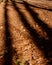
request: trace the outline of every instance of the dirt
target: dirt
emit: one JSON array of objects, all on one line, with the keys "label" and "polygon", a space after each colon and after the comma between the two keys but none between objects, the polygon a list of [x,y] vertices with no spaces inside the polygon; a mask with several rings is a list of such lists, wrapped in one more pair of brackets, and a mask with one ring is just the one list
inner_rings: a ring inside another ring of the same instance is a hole
[{"label": "dirt", "polygon": [[0,5],[0,65],[4,65],[7,64],[12,65],[10,64],[14,65],[18,65],[17,62],[20,62],[21,64],[21,65],[25,64],[26,65],[51,65],[52,58],[51,57],[52,53],[51,50],[52,44],[51,46],[52,40],[51,42],[52,38],[52,34],[51,36],[52,30],[52,11],[47,10],[35,7],[34,7],[30,5],[26,2],[20,2],[16,3],[12,1],[8,1],[10,2],[1,2]]}]

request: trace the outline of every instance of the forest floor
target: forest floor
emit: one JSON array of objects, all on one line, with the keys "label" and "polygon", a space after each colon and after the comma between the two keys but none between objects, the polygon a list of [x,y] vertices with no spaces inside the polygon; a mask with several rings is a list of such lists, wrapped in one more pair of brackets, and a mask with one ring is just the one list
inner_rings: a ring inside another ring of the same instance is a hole
[{"label": "forest floor", "polygon": [[[48,9],[47,7],[41,8],[43,7],[38,7],[35,5],[31,5],[34,3],[28,2],[24,2],[26,1],[20,2],[15,2],[11,0],[12,1],[6,2],[1,2],[0,5],[0,65],[20,65],[18,64],[25,65],[51,65],[52,57],[52,9],[50,3]],[[47,3],[46,7],[48,5]]]}]

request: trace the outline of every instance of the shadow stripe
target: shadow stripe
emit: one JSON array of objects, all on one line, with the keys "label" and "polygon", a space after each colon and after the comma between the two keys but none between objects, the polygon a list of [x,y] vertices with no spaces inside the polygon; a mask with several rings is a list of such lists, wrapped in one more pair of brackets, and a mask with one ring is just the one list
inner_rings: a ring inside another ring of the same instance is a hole
[{"label": "shadow stripe", "polygon": [[12,41],[9,29],[8,19],[7,12],[8,14],[7,9],[7,0],[5,3],[5,15],[4,13],[5,17],[5,50],[6,48],[4,55],[4,64],[2,65],[12,65]]}]

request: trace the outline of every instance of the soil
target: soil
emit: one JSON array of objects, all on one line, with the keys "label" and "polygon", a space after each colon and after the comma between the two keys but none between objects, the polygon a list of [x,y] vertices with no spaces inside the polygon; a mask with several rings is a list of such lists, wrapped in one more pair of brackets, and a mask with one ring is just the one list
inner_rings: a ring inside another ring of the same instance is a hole
[{"label": "soil", "polygon": [[[35,7],[24,1],[20,2],[15,2],[11,0],[12,1],[6,2],[8,1],[4,2],[1,2],[0,5],[0,65],[20,65],[16,62],[20,62],[21,64],[22,65],[51,65],[52,57],[52,48],[51,50],[52,44],[52,11],[51,11],[47,9],[43,9],[39,7],[40,8],[36,7]],[[32,2],[31,4],[33,4]]]}]

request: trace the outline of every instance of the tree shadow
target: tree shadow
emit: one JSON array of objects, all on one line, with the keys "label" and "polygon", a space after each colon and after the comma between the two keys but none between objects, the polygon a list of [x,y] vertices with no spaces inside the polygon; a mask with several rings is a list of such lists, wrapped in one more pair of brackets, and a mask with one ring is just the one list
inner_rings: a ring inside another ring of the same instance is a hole
[{"label": "tree shadow", "polygon": [[41,8],[41,7],[36,6],[29,4],[30,6],[42,9],[50,11],[52,11],[52,9]]},{"label": "tree shadow", "polygon": [[32,8],[31,10],[28,3],[24,2],[24,5],[26,9],[31,15],[36,22],[37,24],[38,22],[38,25],[42,27],[43,30],[45,30],[49,37],[49,39],[47,40],[43,39],[45,38],[40,38],[40,37],[36,30],[32,28],[25,17],[25,16],[20,10],[18,7],[17,5],[16,7],[15,1],[13,1],[11,0],[15,10],[18,12],[19,16],[20,17],[22,22],[26,28],[28,31],[29,29],[30,34],[32,37],[33,41],[36,41],[36,44],[38,48],[42,51],[44,52],[42,53],[44,53],[46,58],[49,60],[50,60],[48,63],[47,65],[49,64],[49,65],[51,65],[50,62],[51,64],[51,60],[50,59],[52,56],[51,52],[52,54],[51,50],[52,52],[52,42],[51,44],[52,40],[51,41],[52,35],[51,37],[52,30],[47,26],[48,25],[42,22],[44,21],[41,21],[38,17],[37,13],[35,12],[33,12]]},{"label": "tree shadow", "polygon": [[48,25],[42,21],[42,20],[38,18],[38,14],[30,8],[28,3],[24,1],[24,5],[26,9],[31,15],[36,23],[38,23],[38,25],[42,27],[42,29],[46,31],[49,36],[51,36],[52,32],[52,29],[48,27]]},{"label": "tree shadow", "polygon": [[7,12],[8,14],[7,9],[7,0],[5,3],[5,9],[4,7],[5,11],[5,15],[4,13],[5,17],[5,50],[6,48],[4,55],[4,64],[2,65],[12,65],[12,48],[13,50],[12,45],[12,41],[9,29],[8,17]]},{"label": "tree shadow", "polygon": [[[52,11],[52,9],[51,8],[40,7],[40,6],[32,5],[32,4],[27,3],[29,4],[29,6],[31,6],[31,7],[40,8],[40,9],[48,10],[48,11]],[[24,2],[17,2],[15,1],[16,4],[19,3],[19,4],[23,4]],[[26,2],[26,1],[25,1]]]},{"label": "tree shadow", "polygon": [[[26,9],[31,15],[36,23],[38,23],[39,27],[40,25],[41,27],[47,34],[49,38],[48,40],[43,39],[43,41],[41,38],[41,43],[39,40],[40,44],[39,42],[40,45],[36,44],[41,47],[42,46],[44,46],[43,50],[44,50],[45,55],[48,59],[52,58],[52,29],[48,27],[48,25],[43,22],[45,21],[42,21],[42,20],[38,18],[38,14],[30,8],[28,3],[24,1],[24,5]],[[42,42],[43,42],[43,43],[42,44]]]},{"label": "tree shadow", "polygon": [[35,6],[31,4],[28,4],[32,7],[38,8],[50,11],[52,11],[52,9],[49,9],[41,7]]}]

